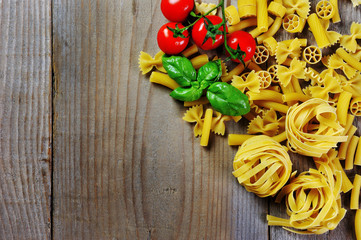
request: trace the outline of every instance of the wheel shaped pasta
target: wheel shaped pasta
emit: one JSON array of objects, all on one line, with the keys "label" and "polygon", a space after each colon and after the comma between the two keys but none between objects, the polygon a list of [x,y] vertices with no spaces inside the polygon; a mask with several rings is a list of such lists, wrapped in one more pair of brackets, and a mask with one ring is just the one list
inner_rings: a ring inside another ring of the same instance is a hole
[{"label": "wheel shaped pasta", "polygon": [[316,157],[321,157],[322,154],[326,154],[330,149],[336,147],[339,142],[343,142],[347,140],[347,136],[342,136],[344,129],[337,120],[336,109],[328,104],[327,101],[317,98],[313,98],[299,105],[292,106],[287,113],[286,118],[286,131],[289,149],[294,152],[307,156]]},{"label": "wheel shaped pasta", "polygon": [[289,155],[283,146],[270,137],[264,135],[260,135],[248,139],[240,146],[233,163],[233,174],[237,179],[239,183],[245,187],[247,191],[255,193],[258,197],[266,197],[275,195],[286,183],[291,175],[292,165]]},{"label": "wheel shaped pasta", "polygon": [[335,14],[335,10],[333,6],[330,1],[326,0],[322,0],[318,2],[316,6],[316,14],[322,19],[328,20],[332,18]]},{"label": "wheel shaped pasta", "polygon": [[270,86],[272,82],[272,78],[269,72],[265,71],[261,70],[263,71],[259,71],[256,73],[260,80],[261,88],[261,89],[265,89],[269,87]]},{"label": "wheel shaped pasta", "polygon": [[321,48],[319,48],[315,46],[309,46],[305,48],[303,52],[303,59],[309,64],[315,64],[321,61],[322,57],[322,53],[320,49]]},{"label": "wheel shaped pasta", "polygon": [[350,105],[350,111],[353,115],[357,116],[361,116],[361,97],[357,97],[353,99],[352,98]]},{"label": "wheel shaped pasta", "polygon": [[269,57],[269,53],[268,49],[264,46],[257,46],[255,52],[255,53],[252,59],[256,64],[261,64],[265,63],[268,59]]},{"label": "wheel shaped pasta", "polygon": [[270,74],[272,79],[272,82],[277,83],[279,79],[278,80],[277,73],[278,65],[274,65],[270,66],[267,70]]},{"label": "wheel shaped pasta", "polygon": [[304,18],[302,18],[295,14],[290,14],[285,17],[284,17],[282,25],[284,29],[288,32],[293,33],[302,32],[303,29],[306,21]]}]

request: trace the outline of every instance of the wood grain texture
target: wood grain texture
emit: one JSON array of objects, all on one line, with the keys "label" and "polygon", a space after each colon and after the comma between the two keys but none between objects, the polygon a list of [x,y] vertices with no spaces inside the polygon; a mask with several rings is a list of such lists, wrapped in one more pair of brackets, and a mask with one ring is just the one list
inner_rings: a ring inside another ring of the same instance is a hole
[{"label": "wood grain texture", "polygon": [[50,239],[51,175],[51,78],[51,2],[44,0],[15,1],[11,0],[0,0],[0,7],[0,184],[0,239]]},{"label": "wood grain texture", "polygon": [[[260,199],[240,186],[232,175],[232,162],[237,149],[228,146],[226,137],[212,136],[210,147],[202,148],[199,144],[199,139],[193,137],[193,126],[181,120],[185,110],[182,104],[170,98],[168,89],[149,83],[149,75],[141,76],[138,66],[138,57],[141,50],[154,54],[158,52],[156,36],[159,27],[166,22],[159,8],[160,0],[131,0],[127,1],[99,0],[53,0],[54,75],[54,126],[53,233],[54,239],[245,239],[249,240],[276,239],[353,239],[353,213],[349,214],[336,230],[321,236],[300,236],[290,233],[278,227],[268,227],[266,221],[267,212],[281,217],[285,210],[283,206],[274,204],[272,198]],[[226,126],[229,133],[246,133],[247,120],[242,120],[240,124],[230,123]],[[304,170],[313,165],[311,161],[292,154],[295,168]],[[350,19],[332,27],[349,26],[351,20],[359,17],[354,8]],[[277,36],[285,40],[297,36],[281,33]],[[351,5],[348,1],[341,13],[345,15]],[[237,1],[233,0],[226,3],[236,5]]]}]

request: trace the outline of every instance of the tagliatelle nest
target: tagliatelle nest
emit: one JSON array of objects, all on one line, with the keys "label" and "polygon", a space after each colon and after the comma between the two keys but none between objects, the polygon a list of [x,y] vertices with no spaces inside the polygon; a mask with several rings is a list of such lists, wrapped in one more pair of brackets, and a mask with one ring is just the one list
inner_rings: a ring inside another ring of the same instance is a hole
[{"label": "tagliatelle nest", "polygon": [[313,98],[299,105],[295,105],[290,108],[286,116],[286,131],[289,149],[294,152],[307,156],[316,157],[321,157],[322,154],[326,154],[330,149],[337,146],[337,143],[347,141],[347,136],[342,136],[344,129],[337,120],[336,109],[328,104],[328,102],[318,98]]},{"label": "tagliatelle nest", "polygon": [[234,159],[233,165],[234,169],[233,174],[238,180],[240,184],[244,186],[246,190],[254,193],[260,197],[266,197],[275,195],[286,183],[290,176],[292,169],[292,164],[289,156],[285,148],[279,143],[274,140],[270,137],[263,135],[259,135],[246,140],[239,149]]}]

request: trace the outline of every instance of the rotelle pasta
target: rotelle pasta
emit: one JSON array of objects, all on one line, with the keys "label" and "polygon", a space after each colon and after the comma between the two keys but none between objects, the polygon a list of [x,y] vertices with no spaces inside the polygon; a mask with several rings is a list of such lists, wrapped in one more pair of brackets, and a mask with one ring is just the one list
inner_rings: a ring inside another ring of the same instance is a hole
[{"label": "rotelle pasta", "polygon": [[292,165],[289,155],[283,146],[268,136],[260,135],[247,139],[240,147],[234,159],[233,166],[234,169],[233,174],[238,180],[248,191],[252,192],[261,197],[266,197],[275,195],[287,182],[291,173]]},{"label": "rotelle pasta", "polygon": [[338,142],[343,142],[347,140],[347,136],[342,136],[344,129],[338,122],[337,118],[336,109],[323,100],[321,99],[315,98],[307,101],[299,105],[292,106],[289,110],[286,117],[286,132],[288,141],[288,145],[291,150],[306,156],[317,157],[321,157],[322,154],[326,154],[330,149],[336,147]]}]

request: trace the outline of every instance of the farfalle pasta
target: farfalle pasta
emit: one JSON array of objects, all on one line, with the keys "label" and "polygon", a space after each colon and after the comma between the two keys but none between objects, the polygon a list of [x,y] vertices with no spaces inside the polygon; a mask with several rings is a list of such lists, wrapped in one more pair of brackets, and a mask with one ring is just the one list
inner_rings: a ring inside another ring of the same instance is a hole
[{"label": "farfalle pasta", "polygon": [[350,79],[354,77],[356,75],[357,71],[357,70],[344,61],[338,54],[334,54],[330,56],[328,62],[328,67],[332,69],[341,69],[344,73],[348,79]]},{"label": "farfalle pasta", "polygon": [[321,157],[321,155],[326,153],[332,148],[336,147],[339,142],[343,142],[347,140],[347,136],[342,135],[344,128],[339,123],[337,119],[336,109],[328,104],[326,101],[317,98],[313,98],[299,105],[292,106],[289,110],[286,116],[286,131],[289,149],[302,155],[314,157]]},{"label": "farfalle pasta", "polygon": [[261,197],[266,197],[275,195],[287,182],[292,170],[292,164],[289,155],[283,146],[268,136],[261,135],[249,138],[239,148],[233,162],[233,175],[237,178],[238,182],[246,188],[246,190],[252,192]]},{"label": "farfalle pasta", "polygon": [[296,37],[290,44],[288,47],[284,42],[279,42],[276,49],[276,60],[278,64],[280,64],[284,63],[287,59],[288,57],[292,58],[296,58],[300,57],[301,53],[301,44],[300,42]]},{"label": "farfalle pasta", "polygon": [[280,83],[285,87],[286,87],[290,84],[293,77],[297,79],[304,79],[306,78],[304,70],[306,66],[306,63],[301,61],[296,58],[293,58],[293,60],[291,62],[290,68],[288,68],[284,66],[279,65],[277,71],[277,75]]},{"label": "farfalle pasta", "polygon": [[[230,116],[224,115],[216,111],[214,112],[215,116],[213,116],[211,124],[211,129],[215,134],[222,135],[222,137],[225,133],[225,123],[226,121],[230,121],[232,119]],[[239,120],[238,118],[237,122]]]},{"label": "farfalle pasta", "polygon": [[263,113],[263,116],[258,116],[251,121],[250,122],[248,126],[248,130],[247,133],[250,134],[255,134],[260,133],[271,137],[276,135],[278,131],[279,123],[277,117],[277,113],[272,109],[270,109]]},{"label": "farfalle pasta", "polygon": [[146,74],[152,70],[154,66],[157,70],[166,73],[166,70],[163,68],[162,57],[164,54],[164,52],[160,51],[156,54],[154,58],[153,58],[147,53],[142,51],[140,52],[139,61],[139,66],[141,70],[143,75]]},{"label": "farfalle pasta", "polygon": [[339,93],[343,92],[343,91],[338,80],[330,75],[325,75],[327,76],[323,79],[322,83],[311,86],[309,88],[310,93],[313,98],[318,98],[322,99],[326,101],[329,101],[330,96],[329,93]]},{"label": "farfalle pasta", "polygon": [[231,85],[239,89],[240,91],[245,92],[246,89],[253,92],[259,92],[261,87],[261,81],[259,77],[254,70],[247,75],[246,80],[239,76],[233,76],[232,82]]},{"label": "farfalle pasta", "polygon": [[306,19],[308,16],[310,9],[310,2],[307,0],[283,0],[283,4],[286,8],[286,15],[292,14],[295,13],[302,18]]},{"label": "farfalle pasta", "polygon": [[184,115],[183,120],[184,120],[191,123],[196,123],[195,127],[194,128],[194,136],[197,137],[202,135],[202,132],[204,120],[202,119],[203,113],[203,105],[196,105],[188,109]]}]

